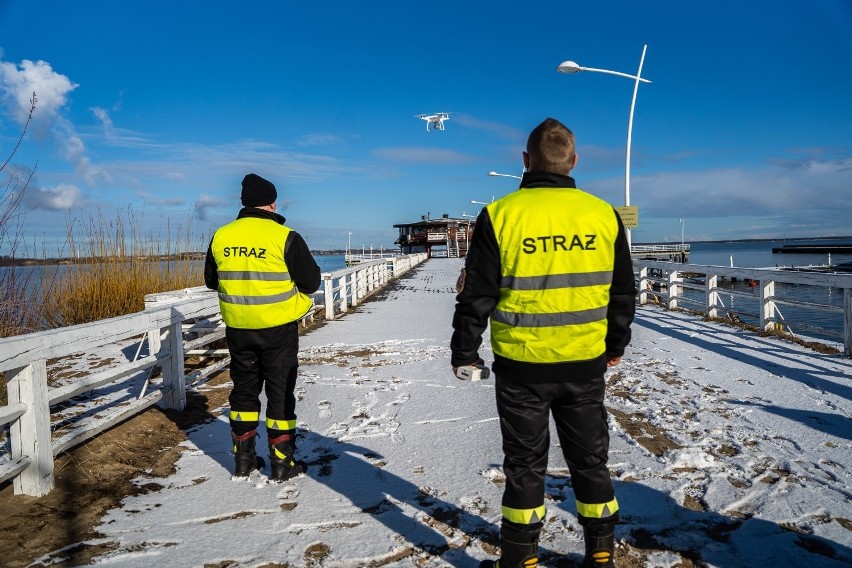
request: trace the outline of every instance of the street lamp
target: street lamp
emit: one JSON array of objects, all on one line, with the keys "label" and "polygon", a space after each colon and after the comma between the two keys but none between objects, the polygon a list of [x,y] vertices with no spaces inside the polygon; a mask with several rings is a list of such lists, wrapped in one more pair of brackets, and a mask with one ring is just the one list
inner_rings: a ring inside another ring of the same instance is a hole
[{"label": "street lamp", "polygon": [[679,219],[681,226],[681,248],[683,251],[684,247],[684,226],[685,220],[682,218]]},{"label": "street lamp", "polygon": [[348,233],[348,237],[347,254],[351,254],[351,237],[352,233],[350,230]]},{"label": "street lamp", "polygon": [[486,174],[489,176],[493,176],[506,177],[513,178],[521,180],[522,178],[523,177],[509,174],[498,173],[494,171],[491,171]]},{"label": "street lamp", "polygon": [[[650,83],[652,82],[641,77],[641,73],[644,61],[647,45],[644,44],[637,74],[633,75],[609,70],[579,66],[578,64],[572,61],[565,61],[557,66],[557,71],[561,73],[572,74],[582,71],[591,71],[614,75],[629,78],[634,80],[634,87],[629,116],[626,147],[625,186],[625,206],[630,206],[630,156],[633,118],[635,105],[639,82]],[[629,246],[631,242],[630,229],[626,229],[626,234]]]}]

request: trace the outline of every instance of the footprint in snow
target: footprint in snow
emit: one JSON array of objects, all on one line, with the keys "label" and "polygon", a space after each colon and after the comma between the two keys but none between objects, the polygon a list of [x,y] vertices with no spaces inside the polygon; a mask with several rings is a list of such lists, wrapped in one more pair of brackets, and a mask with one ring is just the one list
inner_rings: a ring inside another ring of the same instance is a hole
[{"label": "footprint in snow", "polygon": [[323,418],[327,418],[331,417],[331,402],[326,400],[318,402],[319,412],[319,416]]}]

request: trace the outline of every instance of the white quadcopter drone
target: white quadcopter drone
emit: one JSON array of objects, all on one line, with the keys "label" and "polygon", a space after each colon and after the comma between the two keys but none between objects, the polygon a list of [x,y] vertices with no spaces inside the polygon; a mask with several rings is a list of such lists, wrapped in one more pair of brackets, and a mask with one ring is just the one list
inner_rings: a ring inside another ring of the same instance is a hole
[{"label": "white quadcopter drone", "polygon": [[450,119],[449,113],[445,112],[430,114],[420,114],[415,117],[426,121],[426,128],[427,132],[434,130],[445,130],[444,121]]}]

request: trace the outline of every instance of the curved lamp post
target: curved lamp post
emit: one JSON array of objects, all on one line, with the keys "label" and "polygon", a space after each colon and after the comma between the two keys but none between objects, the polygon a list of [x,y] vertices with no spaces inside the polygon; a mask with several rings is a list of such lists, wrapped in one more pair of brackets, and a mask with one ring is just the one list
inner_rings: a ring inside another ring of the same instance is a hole
[{"label": "curved lamp post", "polygon": [[[637,74],[633,75],[609,70],[587,67],[583,67],[572,61],[564,61],[557,66],[557,71],[566,74],[573,74],[582,71],[590,71],[597,72],[625,77],[634,80],[634,87],[629,116],[626,147],[625,186],[625,206],[630,206],[630,156],[633,118],[635,105],[639,82],[650,83],[652,82],[641,77],[641,73],[644,61],[647,45],[644,45]],[[630,230],[626,228],[626,234],[629,246],[631,243]]]}]

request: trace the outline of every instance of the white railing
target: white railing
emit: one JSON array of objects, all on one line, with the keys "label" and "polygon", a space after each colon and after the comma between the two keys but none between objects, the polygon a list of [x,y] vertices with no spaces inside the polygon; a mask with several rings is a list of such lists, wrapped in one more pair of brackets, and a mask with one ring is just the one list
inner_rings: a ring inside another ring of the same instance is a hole
[{"label": "white railing", "polygon": [[[96,435],[100,432],[159,402],[164,408],[183,409],[185,401],[183,322],[200,321],[219,313],[217,296],[212,292],[112,319],[0,339],[0,372],[5,372],[8,404],[0,409],[0,424],[8,426],[9,457],[0,462],[0,482],[14,477],[14,493],[37,496],[46,495],[54,485],[54,456]],[[59,372],[63,361],[72,361],[82,355],[109,351],[105,346],[141,344],[149,330],[154,330],[160,347],[143,357],[111,364],[84,377],[49,387],[49,372]],[[113,389],[99,412],[91,413],[75,422],[66,418],[65,423],[75,423],[64,432],[52,433],[51,407],[107,385]],[[116,389],[118,383],[139,382],[156,366],[161,366],[162,376],[160,387],[146,394],[147,380],[136,396]]]},{"label": "white railing", "polygon": [[635,254],[650,253],[657,253],[662,252],[666,253],[683,252],[690,252],[690,244],[658,244],[656,245],[631,245],[631,253]]},{"label": "white railing", "polygon": [[345,313],[351,307],[357,306],[360,302],[383,286],[392,279],[398,277],[427,259],[427,255],[422,253],[400,256],[396,255],[388,258],[361,262],[350,267],[332,272],[323,274],[323,281],[322,291],[315,295],[315,302],[324,308],[324,317],[329,320],[334,319],[337,314]]},{"label": "white railing", "polygon": [[[817,329],[800,316],[795,324],[782,315],[781,305],[793,306],[797,311],[811,314],[819,312],[835,314],[842,323],[842,333],[819,328],[819,334],[837,337],[843,344],[844,355],[852,358],[852,274],[811,271],[800,272],[775,268],[740,268],[641,260],[634,262],[634,268],[638,268],[639,304],[646,304],[653,300],[669,309],[681,308],[690,304],[710,318],[726,317],[735,320],[742,316],[753,317],[759,330],[778,331],[796,326],[805,329]],[[777,295],[777,284],[840,290],[843,298],[842,306],[837,306],[794,299],[787,295]],[[732,305],[734,297],[746,298],[756,303],[756,309],[751,312],[736,311]],[[726,280],[735,282],[739,280],[748,284],[748,289],[725,288],[720,285]],[[731,299],[728,306],[724,305],[723,296]]]},{"label": "white railing", "polygon": [[344,256],[344,261],[347,266],[367,261],[380,259],[383,260],[387,260],[403,255],[399,252],[372,252],[354,253],[346,253]]},{"label": "white railing", "polygon": [[675,262],[686,262],[690,251],[690,244],[667,244],[645,245],[631,245],[630,249],[632,257],[649,260],[654,259],[658,260],[665,259]]},{"label": "white railing", "polygon": [[[54,457],[157,403],[168,409],[184,410],[187,387],[228,365],[227,350],[205,349],[206,345],[224,337],[217,294],[203,287],[182,290],[146,296],[145,311],[100,321],[0,339],[0,373],[5,373],[8,403],[0,409],[0,426],[7,426],[6,455],[0,452],[0,483],[14,478],[14,493],[38,496],[46,495],[54,487]],[[392,280],[426,260],[424,253],[371,262],[325,274],[323,290],[314,295],[315,308],[303,319],[303,323],[322,316],[331,319],[362,301]],[[97,358],[82,377],[61,379],[69,361]],[[194,355],[221,355],[225,357],[187,374],[184,357]],[[154,369],[159,368],[162,372],[154,378]]]}]

